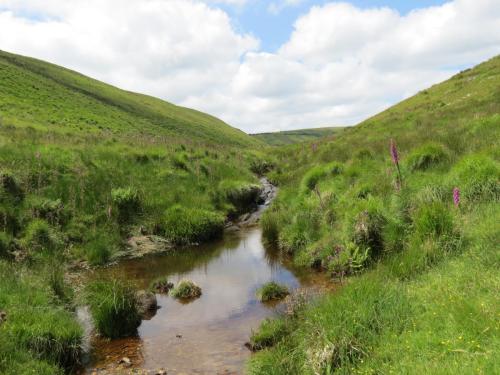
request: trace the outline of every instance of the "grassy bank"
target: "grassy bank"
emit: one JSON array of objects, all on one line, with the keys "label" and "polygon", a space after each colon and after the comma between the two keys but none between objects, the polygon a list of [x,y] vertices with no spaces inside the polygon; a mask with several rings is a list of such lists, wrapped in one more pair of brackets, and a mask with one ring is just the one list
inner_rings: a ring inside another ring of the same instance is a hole
[{"label": "grassy bank", "polygon": [[[61,280],[66,266],[84,261],[94,266],[105,264],[113,260],[128,238],[135,235],[161,235],[175,245],[204,242],[221,236],[226,217],[242,211],[255,203],[258,179],[255,173],[260,166],[266,165],[261,153],[252,149],[261,142],[207,114],[173,105],[158,99],[121,90],[52,64],[0,51],[0,257],[2,268],[0,275],[0,311],[5,311],[7,318],[1,329],[0,372],[23,373],[56,373],[78,364],[81,335],[73,312],[64,307],[73,299],[69,293],[62,302],[59,297],[67,290]],[[108,297],[127,293],[111,289],[90,293],[89,299],[96,323],[105,322],[98,329],[107,336],[115,337],[133,332],[139,323],[134,317],[125,327],[112,325],[119,307],[128,315],[131,304],[118,305]],[[57,259],[61,275],[56,277],[44,270]],[[20,279],[19,287],[14,284],[13,274]],[[15,372],[24,361],[25,365],[22,372]]]},{"label": "grassy bank", "polygon": [[80,347],[83,333],[82,329],[75,320],[71,306],[67,305],[68,296],[66,295],[62,274],[57,272],[53,264],[42,269],[10,264],[0,260],[0,310],[4,311],[6,315],[4,323],[0,323],[0,373],[8,375],[33,373],[47,375],[63,373],[63,369],[70,370],[76,367],[80,360]]},{"label": "grassy bank", "polygon": [[[253,357],[248,366],[249,374],[415,373],[498,373],[499,327],[498,320],[499,260],[497,251],[500,192],[499,134],[500,122],[500,61],[497,57],[411,98],[353,128],[346,130],[334,140],[314,147],[290,146],[277,151],[279,168],[270,177],[280,185],[280,197],[263,218],[264,233],[268,241],[276,242],[282,251],[292,254],[297,264],[326,270],[346,284],[339,294],[325,297],[275,326],[288,328],[266,339],[272,346]],[[262,328],[263,334],[270,331],[267,321]]]}]

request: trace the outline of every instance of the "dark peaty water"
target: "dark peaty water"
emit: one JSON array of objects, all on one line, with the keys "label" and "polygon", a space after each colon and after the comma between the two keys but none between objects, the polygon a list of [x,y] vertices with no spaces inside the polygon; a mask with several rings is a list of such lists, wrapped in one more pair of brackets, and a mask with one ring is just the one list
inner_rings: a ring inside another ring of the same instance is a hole
[{"label": "dark peaty water", "polygon": [[291,289],[304,288],[323,289],[332,287],[325,275],[295,270],[272,249],[266,249],[262,241],[260,228],[252,227],[233,233],[227,233],[223,241],[204,246],[180,250],[168,254],[121,262],[119,265],[96,272],[98,277],[103,273],[131,282],[145,290],[156,277],[167,276],[174,284],[185,278],[192,280],[202,288],[203,296],[189,303],[182,303],[168,296],[157,295],[158,303],[161,307],[151,319],[143,321],[139,329],[137,338],[109,341],[96,338],[92,340],[91,359],[88,369],[89,374],[94,369],[105,368],[107,373],[119,372],[115,364],[124,356],[130,358],[133,368],[155,370],[163,368],[170,374],[239,374],[243,372],[245,360],[252,354],[243,344],[248,340],[252,330],[258,327],[260,321],[276,313],[277,305],[266,305],[256,300],[255,292],[263,283],[273,280],[288,285]]}]

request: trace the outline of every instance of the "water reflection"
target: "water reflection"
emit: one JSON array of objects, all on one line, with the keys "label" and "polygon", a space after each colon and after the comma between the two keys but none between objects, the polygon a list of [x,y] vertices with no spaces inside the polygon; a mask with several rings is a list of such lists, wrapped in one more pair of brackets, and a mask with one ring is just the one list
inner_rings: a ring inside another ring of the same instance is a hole
[{"label": "water reflection", "polygon": [[255,290],[265,282],[273,280],[286,284],[293,289],[301,286],[315,284],[319,279],[326,280],[323,275],[312,276],[292,269],[274,248],[264,249],[260,228],[250,228],[234,233],[228,233],[223,240],[217,243],[195,248],[180,250],[170,254],[123,262],[115,267],[97,272],[97,277],[112,276],[135,283],[140,288],[147,288],[156,277],[167,276],[174,284],[185,278],[191,279],[202,288],[202,296],[187,305],[167,296],[157,295],[158,303],[161,307],[151,319],[143,322],[139,329],[139,338],[135,339],[109,342],[99,342],[94,345],[94,356],[93,367],[105,366],[132,352],[134,359],[130,358],[135,366],[150,369],[165,368],[169,374],[186,373],[215,373],[229,371],[240,373],[245,360],[250,354],[243,345],[248,338],[252,328],[256,328],[261,320],[273,313],[273,309],[256,301]]}]

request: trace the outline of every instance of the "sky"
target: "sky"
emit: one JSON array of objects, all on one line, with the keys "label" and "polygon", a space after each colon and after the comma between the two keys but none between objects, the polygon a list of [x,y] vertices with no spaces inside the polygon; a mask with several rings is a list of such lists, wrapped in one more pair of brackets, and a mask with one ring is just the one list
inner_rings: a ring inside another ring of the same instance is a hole
[{"label": "sky", "polygon": [[500,53],[500,0],[356,0],[348,1],[304,0],[0,0],[0,49],[47,60],[125,89],[153,95],[174,103],[208,112],[249,133],[296,129],[311,127],[353,125],[413,94]]}]

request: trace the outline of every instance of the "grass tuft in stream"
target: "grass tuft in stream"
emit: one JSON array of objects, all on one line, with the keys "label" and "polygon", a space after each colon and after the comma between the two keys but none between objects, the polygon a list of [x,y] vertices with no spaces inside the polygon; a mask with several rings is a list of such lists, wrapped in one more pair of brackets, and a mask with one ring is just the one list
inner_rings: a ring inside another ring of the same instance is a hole
[{"label": "grass tuft in stream", "polygon": [[174,298],[183,299],[192,299],[200,297],[202,295],[202,291],[200,287],[193,282],[189,280],[181,280],[171,292],[171,294]]},{"label": "grass tuft in stream", "polygon": [[139,315],[135,292],[132,288],[116,280],[110,281],[95,281],[89,284],[86,289],[86,299],[89,306],[92,317],[98,332],[102,335],[109,338],[115,338],[131,336],[135,334],[141,322],[140,313]]},{"label": "grass tuft in stream", "polygon": [[265,284],[260,288],[256,292],[257,297],[261,302],[265,302],[282,299],[289,295],[289,291],[287,287],[273,281]]}]

